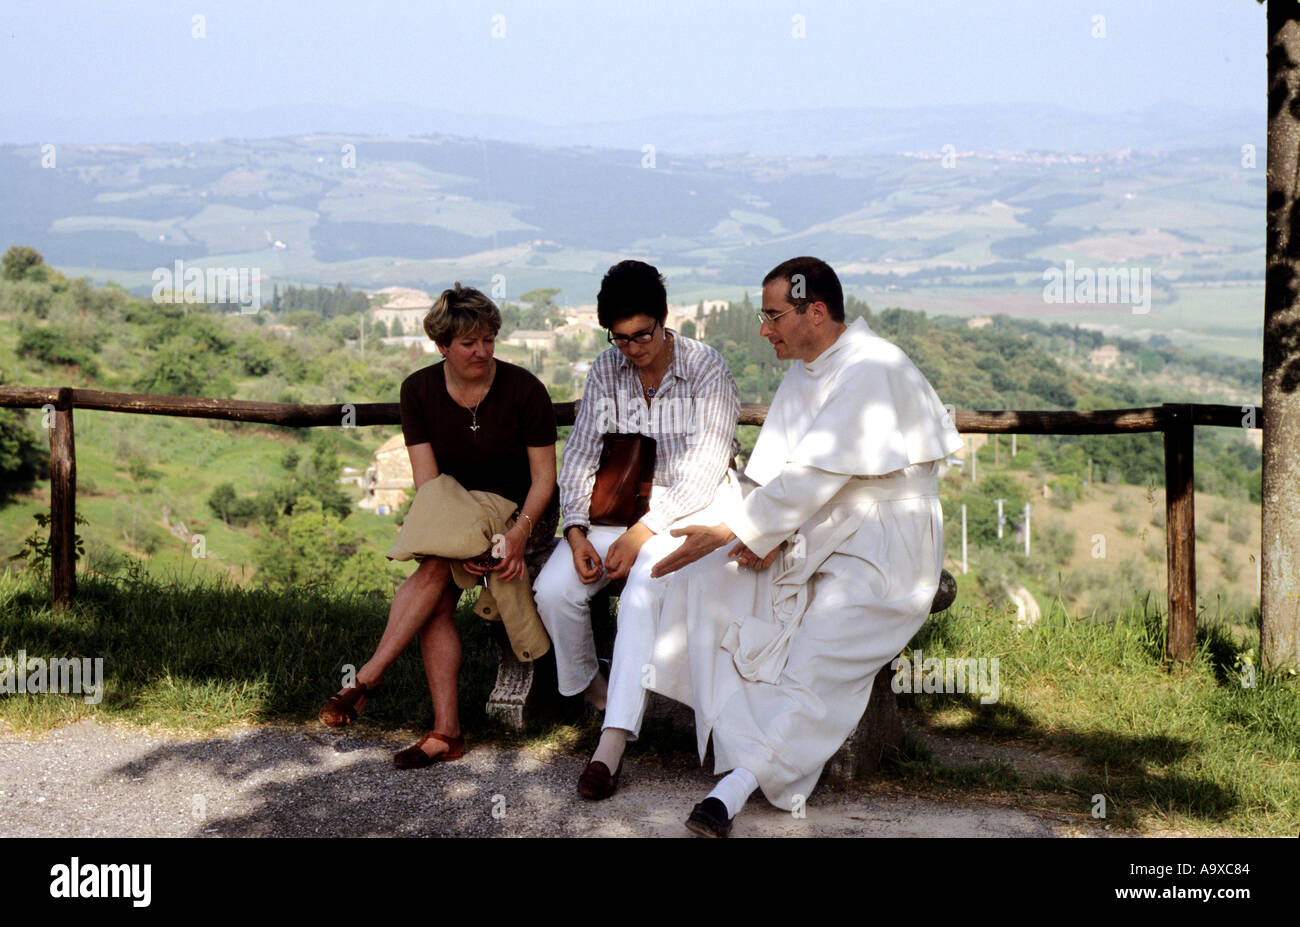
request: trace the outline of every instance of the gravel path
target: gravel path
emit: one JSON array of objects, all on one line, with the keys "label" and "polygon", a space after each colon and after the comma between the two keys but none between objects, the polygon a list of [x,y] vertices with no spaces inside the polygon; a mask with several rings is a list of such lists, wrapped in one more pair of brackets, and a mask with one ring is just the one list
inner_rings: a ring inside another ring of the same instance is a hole
[{"label": "gravel path", "polygon": [[[573,787],[587,757],[544,750],[471,743],[464,759],[411,772],[393,768],[391,754],[410,742],[375,731],[336,734],[317,725],[247,727],[204,736],[85,721],[35,736],[0,734],[0,807],[6,836],[85,837],[310,836],[688,836],[682,821],[715,780],[703,768],[665,768],[652,759],[633,754],[625,765],[619,793],[605,802],[589,803],[577,798]],[[732,836],[1067,836],[1099,832],[1065,815],[1031,812],[992,803],[934,801],[907,791],[823,788],[815,792],[802,819],[773,808],[757,795],[738,818]]]}]

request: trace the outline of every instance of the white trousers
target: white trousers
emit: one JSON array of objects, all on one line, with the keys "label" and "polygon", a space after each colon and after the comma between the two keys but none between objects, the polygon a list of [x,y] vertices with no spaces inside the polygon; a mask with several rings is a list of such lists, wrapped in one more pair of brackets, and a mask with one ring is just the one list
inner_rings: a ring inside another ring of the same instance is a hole
[{"label": "white trousers", "polygon": [[[666,531],[647,539],[627,576],[620,598],[603,728],[619,728],[631,732],[631,740],[638,736],[647,703],[646,685],[654,686],[652,664],[660,610],[669,577],[650,578],[652,566],[677,548],[683,541]],[[589,600],[611,582],[605,575],[592,584],[584,584],[578,576],[568,540],[563,538],[540,572],[534,585],[535,602],[555,651],[559,692],[567,697],[583,692],[596,676],[598,668]],[[672,524],[669,530],[690,525],[712,525],[721,520],[722,507],[738,490],[734,473],[729,473],[709,506]],[[587,537],[603,562],[611,545],[626,531],[624,527],[592,525]],[[656,485],[652,491],[652,500],[664,489]]]}]

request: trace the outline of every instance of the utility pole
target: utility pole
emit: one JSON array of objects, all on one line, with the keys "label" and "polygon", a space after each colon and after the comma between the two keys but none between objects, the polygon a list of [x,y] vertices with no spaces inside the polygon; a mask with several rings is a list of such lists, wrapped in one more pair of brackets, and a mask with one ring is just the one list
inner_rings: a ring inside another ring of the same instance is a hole
[{"label": "utility pole", "polygon": [[967,508],[966,504],[962,504],[961,508],[962,524],[962,571],[963,575],[967,573]]},{"label": "utility pole", "polygon": [[1005,500],[1004,498],[999,498],[995,500],[997,505],[997,536],[1000,540],[1003,536],[1003,528],[1006,520],[1004,516],[1003,507]]}]

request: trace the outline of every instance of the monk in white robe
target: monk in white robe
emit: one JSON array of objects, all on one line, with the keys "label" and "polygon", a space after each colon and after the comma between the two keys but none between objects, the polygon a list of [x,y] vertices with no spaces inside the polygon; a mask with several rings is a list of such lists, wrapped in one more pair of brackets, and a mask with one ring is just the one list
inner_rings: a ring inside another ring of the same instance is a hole
[{"label": "monk in white robe", "polygon": [[722,837],[755,786],[779,809],[800,806],[814,788],[824,765],[853,731],[866,709],[875,674],[910,641],[928,616],[943,565],[942,516],[937,483],[937,463],[963,444],[944,407],[925,377],[898,347],[874,334],[863,319],[844,325],[842,291],[832,269],[816,258],[796,258],[775,268],[764,281],[762,330],[781,358],[796,359],[776,394],[745,471],[749,491],[719,525],[673,531],[688,540],[653,568],[659,576],[700,560],[675,578],[665,595],[647,687],[694,708],[701,761],[712,734],[716,773],[733,770],[686,822],[697,833]]}]

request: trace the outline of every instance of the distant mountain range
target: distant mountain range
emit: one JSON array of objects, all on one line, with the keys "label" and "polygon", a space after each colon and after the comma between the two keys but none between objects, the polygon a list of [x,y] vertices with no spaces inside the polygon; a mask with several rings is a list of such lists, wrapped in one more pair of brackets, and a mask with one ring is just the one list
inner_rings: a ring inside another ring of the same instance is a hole
[{"label": "distant mountain range", "polygon": [[[1146,331],[1246,357],[1257,351],[1264,248],[1264,125],[1243,114],[1214,117],[1179,106],[1100,117],[1033,107],[935,108],[923,111],[848,110],[811,112],[804,121],[774,114],[697,117],[559,130],[517,122],[466,119],[458,134],[396,135],[318,134],[186,143],[0,145],[0,246],[33,245],[56,267],[147,294],[175,265],[232,268],[257,278],[264,299],[276,284],[345,284],[371,290],[398,283],[436,293],[455,279],[512,298],[537,286],[558,287],[570,304],[591,302],[605,268],[625,257],[654,262],[668,277],[673,301],[738,297],[775,264],[796,254],[814,254],[832,263],[848,287],[874,303],[969,315],[1020,314]],[[1151,280],[1140,298],[1109,306],[1092,294],[1055,300],[1044,289],[1044,273],[1073,273],[1067,260],[1087,279],[1115,279],[1106,268],[1124,268],[1125,279]],[[383,108],[331,116],[295,109],[272,121],[279,127],[383,121]],[[471,138],[509,130],[534,140]],[[220,137],[227,128],[218,118],[205,134]],[[862,153],[810,154],[815,148]],[[120,138],[140,129],[126,121]],[[410,113],[390,110],[395,125]],[[195,124],[179,120],[171,135]]]},{"label": "distant mountain range", "polygon": [[639,150],[651,144],[659,151],[686,155],[749,154],[760,156],[838,156],[938,149],[949,143],[959,150],[1025,150],[1081,153],[1123,149],[1166,150],[1254,144],[1262,148],[1266,125],[1262,93],[1258,107],[1227,111],[1205,110],[1177,103],[1164,103],[1129,112],[1087,112],[1051,105],[942,105],[914,108],[860,107],[712,114],[684,113],[558,126],[516,117],[460,113],[391,104],[352,106],[308,104],[265,107],[254,110],[144,115],[97,113],[77,115],[13,110],[0,113],[0,144],[111,144],[180,143],[326,133],[386,136],[452,135],[549,147],[579,146]]}]

